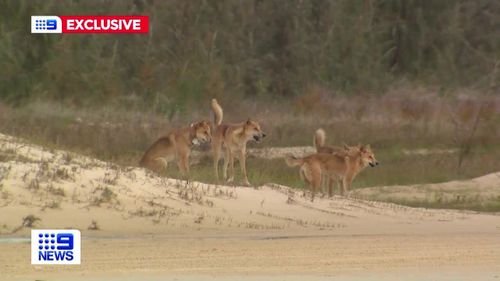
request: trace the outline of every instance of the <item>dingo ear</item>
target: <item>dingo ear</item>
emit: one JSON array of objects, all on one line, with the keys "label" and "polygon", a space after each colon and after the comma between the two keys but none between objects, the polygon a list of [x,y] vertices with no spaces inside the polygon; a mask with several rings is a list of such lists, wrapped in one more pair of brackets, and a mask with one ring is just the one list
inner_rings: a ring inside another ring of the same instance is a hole
[{"label": "dingo ear", "polygon": [[191,123],[190,126],[192,129],[195,125],[195,123]]},{"label": "dingo ear", "polygon": [[246,122],[247,125],[250,125],[251,123],[251,121],[249,117]]},{"label": "dingo ear", "polygon": [[370,144],[367,144],[366,146],[366,150],[371,150],[371,148]]},{"label": "dingo ear", "polygon": [[343,146],[344,150],[349,150],[350,149],[348,145],[345,143],[343,143]]},{"label": "dingo ear", "polygon": [[360,146],[360,148],[359,148],[361,152],[366,152],[366,150],[365,146]]}]

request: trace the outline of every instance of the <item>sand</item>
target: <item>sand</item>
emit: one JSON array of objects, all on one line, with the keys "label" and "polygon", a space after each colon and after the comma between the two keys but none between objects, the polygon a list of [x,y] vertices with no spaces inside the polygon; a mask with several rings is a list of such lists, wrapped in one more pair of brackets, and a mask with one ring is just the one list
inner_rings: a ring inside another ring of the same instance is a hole
[{"label": "sand", "polygon": [[[0,155],[4,162],[0,162],[0,280],[297,280],[403,280],[452,280],[499,280],[500,269],[500,215],[465,211],[411,208],[393,204],[342,197],[318,198],[311,202],[309,194],[274,184],[268,184],[254,188],[216,185],[162,178],[139,168],[122,168],[115,165],[63,151],[50,150],[0,134]],[[82,231],[82,264],[78,266],[34,266],[30,265],[29,234],[31,228],[76,228]],[[498,174],[473,180],[471,186],[500,185]],[[37,217],[30,228],[29,214]]]}]

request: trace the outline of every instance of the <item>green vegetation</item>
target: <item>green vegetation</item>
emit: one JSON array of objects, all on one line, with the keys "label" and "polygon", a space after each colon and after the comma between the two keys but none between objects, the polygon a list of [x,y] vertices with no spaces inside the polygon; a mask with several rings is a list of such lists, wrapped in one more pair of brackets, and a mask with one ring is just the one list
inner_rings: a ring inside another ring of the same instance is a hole
[{"label": "green vegetation", "polygon": [[[354,188],[383,185],[427,183],[469,178],[496,171],[500,165],[500,101],[498,96],[500,76],[500,35],[497,27],[500,16],[500,0],[457,0],[437,1],[415,0],[347,0],[327,1],[309,0],[187,1],[183,0],[153,1],[146,0],[112,1],[0,0],[0,132],[21,137],[46,147],[69,150],[126,166],[135,166],[146,148],[158,137],[179,126],[210,117],[209,100],[216,96],[224,109],[224,121],[235,122],[251,117],[260,121],[268,136],[263,144],[250,146],[311,146],[313,132],[320,126],[326,130],[328,144],[371,143],[382,166],[364,171],[354,183]],[[29,34],[30,15],[137,14],[150,16],[150,32],[146,35],[79,35]],[[302,188],[297,169],[287,168],[281,159],[270,160],[250,158],[248,162],[250,181],[256,185],[272,182]],[[192,179],[214,183],[211,159],[203,159],[201,164],[192,167]],[[116,194],[107,187],[97,193],[95,204],[114,202]],[[404,154],[404,150],[456,150],[450,153]],[[1,161],[24,160],[7,153],[0,156]],[[182,178],[172,164],[167,176]],[[56,177],[63,179],[69,176],[68,171],[58,171]],[[462,207],[441,202],[441,206]]]},{"label": "green vegetation", "polygon": [[[238,99],[244,97],[278,99],[296,97],[312,92],[320,91],[328,95],[343,94],[354,96],[383,93],[395,82],[408,80],[411,84],[437,86],[444,94],[463,87],[490,92],[498,91],[500,39],[497,26],[500,13],[500,4],[497,0],[435,1],[416,0],[360,1],[345,0],[331,1],[272,0],[232,1],[149,1],[145,0],[109,1],[4,0],[0,2],[0,90],[1,100],[18,105],[30,100],[55,100],[76,106],[88,106],[106,103],[118,104],[124,108],[142,108],[169,116],[182,113],[212,97]],[[146,35],[29,35],[30,15],[103,14],[138,14],[150,16],[150,32]]]},{"label": "green vegetation", "polygon": [[[474,198],[466,201],[457,201],[459,200],[451,201],[427,200],[420,200],[404,199],[400,200],[388,199],[382,201],[413,207],[431,208],[438,209],[447,209],[470,210],[484,212],[500,212],[500,199],[498,196],[486,199],[478,200]],[[373,200],[380,200],[376,198],[366,198]]]},{"label": "green vegetation", "polygon": [[119,202],[117,199],[117,195],[110,188],[106,186],[107,187],[98,186],[98,187],[94,189],[93,193],[94,195],[90,204],[92,206],[100,206],[103,204],[119,204]]},{"label": "green vegetation", "polygon": [[[405,185],[413,184],[436,183],[460,179],[466,179],[479,176],[496,171],[500,164],[498,157],[500,153],[500,147],[493,151],[493,153],[477,152],[470,156],[467,166],[468,170],[464,173],[456,174],[456,153],[437,155],[416,156],[392,153],[383,149],[376,152],[376,157],[383,164],[375,168],[366,168],[356,179],[353,184],[353,189],[376,186]],[[255,187],[268,183],[275,183],[291,187],[304,188],[305,184],[300,180],[298,168],[290,168],[285,165],[283,159],[272,159],[248,158],[247,163],[247,168],[249,172],[249,180]],[[191,179],[211,183],[216,183],[211,158],[206,158],[200,164],[192,166]],[[173,164],[165,175],[176,178],[183,178]],[[235,180],[237,184],[241,178],[239,165],[236,160],[235,169],[236,175]]]},{"label": "green vegetation", "polygon": [[[454,185],[447,188],[443,188],[428,186],[418,186],[412,187],[390,186],[388,187],[366,189],[361,189],[354,192],[356,197],[370,200],[387,202],[414,207],[445,209],[449,209],[470,210],[486,212],[500,212],[500,195],[497,189],[485,190],[477,190],[474,186],[466,188],[457,189]],[[422,188],[427,190],[422,192]]]}]

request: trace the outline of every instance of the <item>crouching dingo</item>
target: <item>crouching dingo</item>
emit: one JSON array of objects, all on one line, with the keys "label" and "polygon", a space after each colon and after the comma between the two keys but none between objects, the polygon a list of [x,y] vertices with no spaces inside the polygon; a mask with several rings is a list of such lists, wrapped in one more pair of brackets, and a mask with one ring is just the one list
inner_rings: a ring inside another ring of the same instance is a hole
[{"label": "crouching dingo", "polygon": [[189,158],[192,146],[197,145],[203,142],[211,142],[211,131],[210,124],[206,121],[202,121],[174,131],[160,138],[149,147],[141,158],[139,165],[154,171],[159,172],[166,169],[169,161],[176,160],[180,171],[183,173],[189,173]]},{"label": "crouching dingo", "polygon": [[[243,176],[243,184],[249,186],[249,184],[246,168],[246,146],[247,142],[253,140],[259,143],[266,135],[261,129],[259,123],[249,119],[245,122],[230,124],[222,124],[223,115],[223,111],[216,99],[212,99],[211,103],[211,107],[214,113],[214,130],[212,142],[213,159],[216,179],[219,180],[218,164],[221,156],[221,151],[224,146],[224,160],[223,175],[224,179],[231,183],[234,179],[234,158],[237,154]],[[227,173],[228,166],[230,167],[229,174],[229,178]]]},{"label": "crouching dingo", "polygon": [[[296,166],[300,166],[300,177],[307,182],[312,192],[312,199],[314,199],[314,195],[321,182],[321,176],[324,174],[331,179],[330,183],[339,178],[342,179],[342,194],[346,194],[354,179],[362,170],[368,166],[374,167],[379,164],[374,155],[369,145],[365,146],[361,146],[356,149],[350,149],[349,151],[339,152],[331,154],[327,153],[318,153],[303,158],[299,158],[289,155],[285,157],[286,164],[291,167]],[[329,194],[331,195],[333,185],[329,184]]]}]

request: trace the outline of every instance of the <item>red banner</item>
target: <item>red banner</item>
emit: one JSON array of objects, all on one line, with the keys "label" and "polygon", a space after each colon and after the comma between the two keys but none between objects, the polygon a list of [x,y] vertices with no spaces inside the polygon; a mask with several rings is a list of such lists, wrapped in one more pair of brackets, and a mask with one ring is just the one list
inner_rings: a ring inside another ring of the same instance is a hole
[{"label": "red banner", "polygon": [[148,33],[149,29],[149,16],[60,16],[62,23],[62,33]]}]

